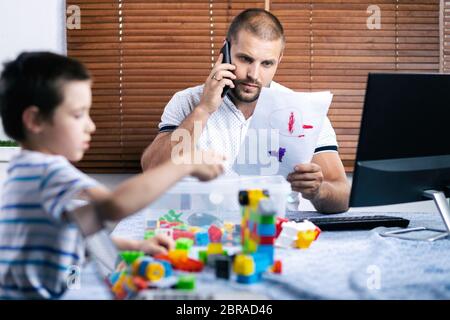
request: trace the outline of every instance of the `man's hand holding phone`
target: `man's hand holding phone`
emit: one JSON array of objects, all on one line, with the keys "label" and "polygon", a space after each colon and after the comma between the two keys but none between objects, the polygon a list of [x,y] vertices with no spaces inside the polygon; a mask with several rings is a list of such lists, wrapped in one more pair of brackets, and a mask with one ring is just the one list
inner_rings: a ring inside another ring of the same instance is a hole
[{"label": "man's hand holding phone", "polygon": [[233,80],[237,78],[236,77],[233,72],[235,70],[235,66],[229,63],[223,63],[223,54],[221,53],[218,58],[211,72],[206,80],[204,87],[203,94],[200,102],[197,108],[201,108],[211,114],[217,110],[222,102],[222,93],[226,85],[230,87],[230,88],[234,88]]}]

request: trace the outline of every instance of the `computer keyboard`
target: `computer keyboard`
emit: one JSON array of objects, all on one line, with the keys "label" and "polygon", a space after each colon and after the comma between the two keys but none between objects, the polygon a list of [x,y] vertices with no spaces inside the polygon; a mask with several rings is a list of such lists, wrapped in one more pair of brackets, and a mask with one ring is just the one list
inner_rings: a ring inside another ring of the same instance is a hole
[{"label": "computer keyboard", "polygon": [[294,218],[290,220],[301,222],[304,220],[309,220],[317,226],[323,231],[357,230],[369,230],[378,227],[400,227],[404,228],[408,226],[409,220],[399,217],[377,215],[373,216],[350,216],[342,217],[344,216],[334,217],[310,217]]}]

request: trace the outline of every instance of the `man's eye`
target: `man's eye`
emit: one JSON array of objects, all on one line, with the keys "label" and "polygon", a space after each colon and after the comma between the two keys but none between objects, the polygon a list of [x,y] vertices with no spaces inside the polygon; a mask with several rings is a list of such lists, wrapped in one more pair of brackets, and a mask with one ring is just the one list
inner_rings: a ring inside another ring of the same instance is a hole
[{"label": "man's eye", "polygon": [[268,67],[272,66],[274,64],[271,62],[263,62],[263,64],[262,62],[263,66]]},{"label": "man's eye", "polygon": [[251,59],[247,57],[243,56],[245,57],[241,57],[241,60],[245,62],[251,62]]}]

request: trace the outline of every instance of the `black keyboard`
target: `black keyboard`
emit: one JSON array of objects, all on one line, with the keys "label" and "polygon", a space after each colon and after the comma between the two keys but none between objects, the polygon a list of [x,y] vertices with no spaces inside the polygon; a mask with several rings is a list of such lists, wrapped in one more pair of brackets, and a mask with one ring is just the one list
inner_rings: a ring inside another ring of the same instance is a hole
[{"label": "black keyboard", "polygon": [[367,230],[379,227],[399,227],[406,228],[409,224],[409,220],[399,217],[377,215],[375,216],[357,216],[349,217],[351,216],[342,217],[344,216],[334,217],[311,217],[293,218],[292,221],[301,222],[304,220],[309,220],[317,226],[323,231],[357,230]]}]

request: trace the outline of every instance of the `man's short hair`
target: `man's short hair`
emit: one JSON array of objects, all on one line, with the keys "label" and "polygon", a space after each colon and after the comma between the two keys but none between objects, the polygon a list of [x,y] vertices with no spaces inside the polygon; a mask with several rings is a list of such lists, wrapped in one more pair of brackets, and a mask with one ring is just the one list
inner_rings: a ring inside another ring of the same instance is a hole
[{"label": "man's short hair", "polygon": [[281,38],[284,46],[285,40],[283,26],[276,16],[266,10],[258,8],[251,8],[243,11],[233,19],[228,30],[227,37],[229,41],[235,41],[240,30],[246,30],[259,38],[265,40],[273,41]]},{"label": "man's short hair", "polygon": [[13,139],[19,141],[23,141],[26,137],[22,119],[22,115],[25,109],[31,106],[35,106],[39,109],[39,113],[46,119],[51,119],[57,106],[63,102],[63,85],[69,81],[81,81],[90,79],[90,74],[84,65],[77,60],[49,52],[24,52],[14,60],[4,64],[4,69],[0,77],[0,111],[4,130],[7,135]]}]

